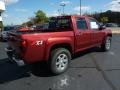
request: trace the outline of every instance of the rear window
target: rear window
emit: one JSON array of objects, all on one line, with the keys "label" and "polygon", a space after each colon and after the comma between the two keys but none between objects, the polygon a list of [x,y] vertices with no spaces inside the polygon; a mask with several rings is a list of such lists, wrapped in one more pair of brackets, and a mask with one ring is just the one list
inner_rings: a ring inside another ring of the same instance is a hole
[{"label": "rear window", "polygon": [[68,18],[66,17],[64,18],[51,18],[49,22],[49,28],[58,28],[67,29],[71,29],[72,28],[71,23],[71,18],[69,16]]}]

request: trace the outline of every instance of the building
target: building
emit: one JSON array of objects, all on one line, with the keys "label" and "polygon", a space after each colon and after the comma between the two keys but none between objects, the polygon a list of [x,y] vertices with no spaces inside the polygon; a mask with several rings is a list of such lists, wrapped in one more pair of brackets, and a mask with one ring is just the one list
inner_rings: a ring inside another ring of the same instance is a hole
[{"label": "building", "polygon": [[1,27],[3,19],[2,18],[2,14],[5,10],[5,3],[2,1],[0,1],[0,31],[2,27]]},{"label": "building", "polygon": [[5,3],[2,1],[0,1],[0,21],[2,21],[2,15],[1,17],[2,12],[6,11],[5,10]]}]

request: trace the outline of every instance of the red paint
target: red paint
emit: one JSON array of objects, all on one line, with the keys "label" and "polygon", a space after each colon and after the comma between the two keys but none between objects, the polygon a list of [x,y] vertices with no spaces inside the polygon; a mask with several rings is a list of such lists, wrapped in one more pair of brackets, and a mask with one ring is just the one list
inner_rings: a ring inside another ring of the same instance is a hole
[{"label": "red paint", "polygon": [[[110,30],[106,29],[102,30],[91,30],[90,28],[90,24],[88,18],[89,17],[79,16],[63,16],[60,18],[66,18],[64,17],[70,18],[72,27],[72,28],[71,32],[68,28],[68,30],[64,30],[60,32],[47,32],[35,33],[33,30],[33,33],[19,34],[16,33],[12,35],[15,39],[14,41],[9,40],[9,46],[16,50],[21,56],[23,60],[24,60],[28,63],[33,63],[39,61],[45,60],[48,61],[49,59],[50,52],[52,47],[56,45],[66,44],[70,46],[72,54],[76,54],[74,53],[79,52],[86,49],[102,44],[104,42],[107,35],[112,35]],[[76,18],[84,18],[86,20],[88,28],[87,30],[78,30],[76,24]],[[22,42],[18,40],[20,39],[25,41],[23,41],[21,45],[19,42]]]},{"label": "red paint", "polygon": [[20,30],[18,31],[26,31],[31,29],[27,27],[22,27],[18,29]]}]

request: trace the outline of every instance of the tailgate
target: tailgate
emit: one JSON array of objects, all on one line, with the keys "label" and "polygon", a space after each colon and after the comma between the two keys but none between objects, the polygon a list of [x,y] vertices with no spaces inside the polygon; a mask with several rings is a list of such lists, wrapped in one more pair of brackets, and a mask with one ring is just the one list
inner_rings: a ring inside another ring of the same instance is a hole
[{"label": "tailgate", "polygon": [[21,47],[23,40],[21,39],[21,35],[16,33],[9,33],[8,36],[8,43],[9,47],[11,47],[14,51],[15,49],[16,53],[19,53],[20,54],[22,50],[22,47]]}]

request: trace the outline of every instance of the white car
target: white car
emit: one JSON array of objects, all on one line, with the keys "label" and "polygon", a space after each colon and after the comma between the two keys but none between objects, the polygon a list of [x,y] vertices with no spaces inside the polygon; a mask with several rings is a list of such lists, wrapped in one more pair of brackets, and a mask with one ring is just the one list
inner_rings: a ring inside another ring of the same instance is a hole
[{"label": "white car", "polygon": [[7,33],[9,32],[6,31],[2,31],[1,34],[1,38],[4,40],[8,39],[7,38]]}]

